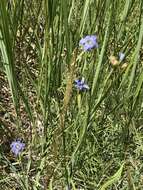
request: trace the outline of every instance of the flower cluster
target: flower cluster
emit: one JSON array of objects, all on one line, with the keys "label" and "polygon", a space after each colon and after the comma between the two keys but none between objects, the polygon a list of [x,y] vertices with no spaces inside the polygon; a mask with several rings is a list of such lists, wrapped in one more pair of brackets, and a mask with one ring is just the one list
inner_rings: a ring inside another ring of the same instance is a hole
[{"label": "flower cluster", "polygon": [[89,51],[95,48],[98,48],[97,37],[94,35],[87,35],[86,37],[81,39],[79,42],[79,46],[81,46],[84,51]]},{"label": "flower cluster", "polygon": [[82,91],[90,89],[89,88],[89,86],[85,83],[85,79],[83,78],[81,79],[79,79],[75,80],[75,86],[78,90]]},{"label": "flower cluster", "polygon": [[17,156],[23,151],[25,147],[25,143],[23,143],[19,140],[16,140],[12,142],[10,146],[11,147],[11,151],[16,155],[14,156]]},{"label": "flower cluster", "polygon": [[[79,46],[82,47],[83,50],[86,51],[90,51],[95,48],[98,48],[97,37],[94,35],[87,35],[86,37],[82,38],[79,42]],[[75,87],[80,91],[89,90],[89,86],[85,83],[85,79],[83,78],[81,79],[76,79],[75,82]]]}]

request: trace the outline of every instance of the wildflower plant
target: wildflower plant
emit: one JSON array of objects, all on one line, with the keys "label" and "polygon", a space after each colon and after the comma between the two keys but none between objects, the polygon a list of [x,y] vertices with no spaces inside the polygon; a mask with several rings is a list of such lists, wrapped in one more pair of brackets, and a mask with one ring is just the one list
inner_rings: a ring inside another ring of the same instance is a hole
[{"label": "wildflower plant", "polygon": [[[139,175],[142,171],[143,165],[141,161],[141,148],[143,143],[142,130],[143,70],[143,66],[141,58],[143,37],[143,5],[142,0],[134,1],[98,1],[78,0],[30,1],[30,6],[28,1],[10,1],[0,0],[0,89],[0,102],[1,150],[0,154],[2,167],[0,185],[1,189],[52,189],[63,189],[67,187],[73,189],[88,189],[92,190],[99,189],[143,189],[142,181]],[[11,155],[20,156],[24,150],[26,143],[27,145],[24,158],[19,160],[11,159]],[[9,147],[9,141],[18,134],[25,140],[13,140]],[[37,132],[39,128],[39,120],[42,125],[42,136]],[[11,114],[8,120],[2,115],[7,112]],[[138,163],[135,169],[131,166],[134,160]],[[127,63],[124,63],[126,54],[128,55]],[[84,76],[76,79],[75,76]],[[125,167],[121,164],[125,161]],[[21,125],[27,126],[22,129]],[[98,36],[94,35],[95,30]],[[109,56],[112,50],[113,55]]]},{"label": "wildflower plant", "polygon": [[82,79],[76,79],[75,82],[75,87],[80,91],[82,91],[89,90],[89,86],[85,83],[85,80],[83,76]]},{"label": "wildflower plant", "polygon": [[97,37],[94,35],[87,35],[86,37],[82,38],[79,42],[79,46],[81,46],[84,51],[90,51],[95,48],[98,48]]},{"label": "wildflower plant", "polygon": [[12,154],[13,152],[15,156],[16,156],[20,155],[22,151],[23,151],[25,147],[25,143],[24,143],[19,140],[16,140],[12,142],[10,146],[11,148]]}]

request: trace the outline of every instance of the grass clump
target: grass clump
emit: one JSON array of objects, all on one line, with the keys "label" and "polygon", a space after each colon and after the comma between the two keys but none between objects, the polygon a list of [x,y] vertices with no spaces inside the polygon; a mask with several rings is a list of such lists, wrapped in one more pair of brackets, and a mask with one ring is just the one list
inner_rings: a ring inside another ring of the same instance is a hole
[{"label": "grass clump", "polygon": [[98,1],[90,0],[53,0],[30,0],[13,0],[9,1],[1,0],[0,5],[0,83],[1,90],[0,95],[0,130],[1,134],[0,157],[0,189],[36,190],[77,189],[93,190],[118,189],[122,190],[127,189],[139,190],[143,188],[141,172],[143,168],[142,161],[142,143],[143,87],[142,41],[143,35],[143,5],[142,0],[119,1],[115,0]]}]

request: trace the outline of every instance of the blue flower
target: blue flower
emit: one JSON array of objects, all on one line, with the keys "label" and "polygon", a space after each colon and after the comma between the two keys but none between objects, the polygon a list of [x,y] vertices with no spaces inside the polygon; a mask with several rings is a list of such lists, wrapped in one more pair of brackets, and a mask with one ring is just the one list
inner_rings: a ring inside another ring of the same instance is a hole
[{"label": "blue flower", "polygon": [[94,48],[98,48],[97,37],[94,35],[87,35],[86,37],[81,39],[79,42],[79,46],[81,46],[84,51],[89,51],[93,49]]},{"label": "blue flower", "polygon": [[123,61],[124,57],[125,59],[125,54],[121,52],[119,52],[119,60],[120,62]]},{"label": "blue flower", "polygon": [[25,147],[25,143],[22,143],[20,140],[16,140],[12,142],[10,146],[11,147],[11,151],[17,156],[18,155],[23,151]]},{"label": "blue flower", "polygon": [[89,87],[85,82],[84,78],[80,79],[75,80],[75,84],[76,82],[75,86],[78,90],[82,91],[85,90],[89,90]]}]

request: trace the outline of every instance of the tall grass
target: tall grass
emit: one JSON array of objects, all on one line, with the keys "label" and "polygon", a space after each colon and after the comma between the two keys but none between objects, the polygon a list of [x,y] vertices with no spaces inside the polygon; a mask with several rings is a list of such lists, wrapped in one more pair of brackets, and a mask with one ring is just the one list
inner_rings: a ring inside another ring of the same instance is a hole
[{"label": "tall grass", "polygon": [[[8,98],[7,106],[1,102],[2,109],[5,114],[9,113],[12,118],[9,126],[4,116],[0,113],[1,137],[1,155],[0,185],[1,189],[21,189],[26,190],[53,189],[87,189],[91,190],[118,189],[143,189],[141,172],[143,168],[142,161],[143,142],[142,138],[143,104],[143,74],[142,53],[143,23],[143,5],[142,0],[107,0],[103,1],[97,0],[30,0],[13,0],[9,1],[1,0],[0,5],[0,71],[4,84],[8,89]],[[79,40],[85,36],[93,34],[97,36],[99,47],[89,52],[83,52],[79,46]],[[13,140],[21,138],[26,145],[25,149],[20,156],[15,157],[10,150],[10,144]],[[90,88],[88,91],[80,92],[74,87],[74,80],[84,77]],[[115,56],[119,64],[113,66],[110,56]],[[126,55],[123,61],[119,62],[119,52],[123,52]],[[7,131],[8,129],[12,134],[11,139]],[[0,94],[4,100],[6,95]],[[2,136],[7,140],[5,141]]]}]

